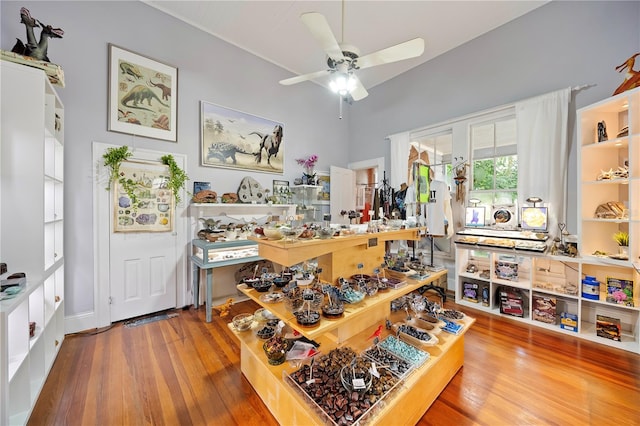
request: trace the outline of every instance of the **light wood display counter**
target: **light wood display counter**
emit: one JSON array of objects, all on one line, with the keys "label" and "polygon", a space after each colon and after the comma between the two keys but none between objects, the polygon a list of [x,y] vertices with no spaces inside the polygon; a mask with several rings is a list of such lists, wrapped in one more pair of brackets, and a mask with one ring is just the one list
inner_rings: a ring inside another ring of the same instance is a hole
[{"label": "light wood display counter", "polygon": [[[264,303],[258,298],[261,294],[243,284],[237,286],[240,291],[308,338],[320,343],[320,352],[326,353],[337,347],[347,346],[359,352],[372,345],[371,334],[388,319],[394,322],[401,321],[406,314],[402,312],[391,312],[390,301],[427,285],[446,273],[442,270],[421,281],[409,280],[407,285],[368,297],[358,304],[346,304],[344,317],[336,319],[322,318],[318,326],[311,328],[300,327],[292,313],[287,310],[283,303]],[[454,335],[443,332],[437,335],[439,341],[438,345],[420,348],[430,353],[430,358],[406,378],[394,393],[387,396],[372,419],[374,424],[415,424],[422,416],[464,363],[464,334],[475,320],[466,316],[462,321],[465,327],[460,335]],[[250,330],[242,332],[234,331],[241,344],[241,371],[281,425],[308,425],[322,424],[327,421],[315,413],[309,403],[284,381],[283,375],[298,370],[287,362],[277,366],[269,365],[263,349],[263,341],[256,336],[254,327]],[[369,247],[368,240],[376,237],[378,242],[396,239],[418,239],[418,231],[414,229],[373,234],[349,236],[342,239],[318,240],[285,243],[258,239],[261,257],[289,266],[316,257],[325,257],[325,262],[338,255],[347,263],[352,261],[345,256],[353,257],[354,266],[345,277],[356,273],[356,263],[364,263],[366,257],[370,262],[375,256],[361,256],[363,252],[373,249],[371,253],[377,252],[379,246]],[[391,333],[383,328],[381,340]],[[300,245],[306,245],[303,259],[300,251]],[[337,250],[334,252],[327,251],[328,247]]]},{"label": "light wood display counter", "polygon": [[320,277],[323,281],[335,283],[339,277],[347,278],[357,273],[357,264],[363,264],[363,271],[372,271],[384,262],[385,242],[396,240],[420,240],[422,228],[409,228],[407,229],[374,233],[358,234],[336,237],[324,240],[319,239],[291,241],[279,240],[270,240],[262,238],[248,237],[252,240],[259,242],[259,255],[263,258],[288,267],[313,258],[318,258],[318,267],[323,268]]}]

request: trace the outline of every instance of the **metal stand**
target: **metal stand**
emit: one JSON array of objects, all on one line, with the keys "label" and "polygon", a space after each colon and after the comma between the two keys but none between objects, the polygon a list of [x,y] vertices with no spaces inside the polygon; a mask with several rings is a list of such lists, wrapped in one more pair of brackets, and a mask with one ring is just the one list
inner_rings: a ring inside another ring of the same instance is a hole
[{"label": "metal stand", "polygon": [[[443,303],[446,302],[446,293],[445,289],[434,285],[431,282],[430,284],[423,286],[418,289],[419,293],[422,294],[429,290],[433,290],[437,292],[441,296]],[[433,235],[427,235],[430,240],[430,262],[427,266],[433,271],[438,270],[442,270],[436,268],[434,264],[434,242]]]}]

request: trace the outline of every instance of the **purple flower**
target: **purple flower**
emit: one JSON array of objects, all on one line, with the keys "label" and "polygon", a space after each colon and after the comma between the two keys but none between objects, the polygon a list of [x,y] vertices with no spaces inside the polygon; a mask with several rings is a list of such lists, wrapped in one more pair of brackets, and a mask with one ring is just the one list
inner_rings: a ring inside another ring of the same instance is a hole
[{"label": "purple flower", "polygon": [[307,168],[310,168],[314,167],[318,159],[317,155],[313,154],[306,158],[296,159],[296,161],[298,164],[303,166]]}]

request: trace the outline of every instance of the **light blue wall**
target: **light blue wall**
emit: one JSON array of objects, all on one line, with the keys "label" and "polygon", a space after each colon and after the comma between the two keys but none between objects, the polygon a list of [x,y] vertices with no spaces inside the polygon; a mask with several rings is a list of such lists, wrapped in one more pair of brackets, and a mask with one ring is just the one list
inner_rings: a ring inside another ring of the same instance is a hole
[{"label": "light blue wall", "polygon": [[[346,167],[348,160],[346,153],[348,117],[348,110],[343,121],[337,120],[337,101],[328,91],[314,84],[304,84],[288,87],[278,85],[279,80],[290,77],[290,73],[138,1],[80,2],[15,2],[2,0],[1,5],[1,49],[10,51],[17,37],[25,41],[25,28],[20,22],[19,9],[26,6],[35,18],[65,31],[64,38],[50,41],[49,58],[64,68],[66,87],[57,90],[65,106],[65,252],[66,270],[65,309],[68,316],[93,312],[94,282],[92,147],[93,141],[188,155],[187,172],[192,180],[212,182],[212,189],[220,193],[237,191],[240,180],[250,173],[217,168],[200,167],[200,101],[203,100],[274,120],[285,124],[284,142],[286,159],[284,176],[257,172],[252,174],[263,186],[271,188],[273,179],[285,179],[291,181],[303,172],[294,159],[315,153],[319,155],[317,170],[329,170],[330,164]],[[178,144],[107,131],[108,42],[178,67]]]},{"label": "light blue wall", "polygon": [[[66,311],[69,316],[93,311],[93,195],[91,142],[95,141],[186,154],[188,158],[188,173],[193,180],[211,181],[217,192],[234,192],[245,173],[199,166],[199,101],[204,100],[285,123],[286,162],[284,179],[291,180],[301,172],[294,159],[314,152],[320,156],[318,170],[328,169],[329,165],[346,166],[347,162],[382,157],[388,157],[387,135],[416,128],[568,86],[595,82],[598,86],[576,95],[577,107],[608,97],[623,79],[613,68],[640,49],[640,2],[567,2],[555,1],[369,91],[369,97],[346,108],[344,120],[337,120],[337,101],[328,91],[313,84],[282,87],[277,82],[289,73],[139,2],[16,2],[3,0],[0,5],[0,48],[10,50],[17,37],[24,39],[24,27],[19,23],[19,8],[25,5],[38,20],[65,29],[64,39],[51,41],[49,57],[64,68],[68,87],[58,90],[65,107],[65,205]],[[113,43],[179,68],[178,123],[178,144],[107,132],[107,43]],[[569,167],[570,187],[575,195],[575,145]],[[253,174],[266,187],[281,175]],[[567,222],[575,224],[575,218],[569,217]]]},{"label": "light blue wall", "polygon": [[[610,96],[625,77],[615,71],[615,67],[640,50],[640,1],[553,1],[523,16],[370,90],[370,95],[351,110],[349,154],[351,161],[377,157],[386,157],[386,169],[389,170],[389,144],[384,138],[389,135],[422,127],[567,87],[589,84],[598,85],[575,95],[574,110]],[[569,178],[569,210],[566,220],[571,233],[577,232],[576,189],[576,147],[574,126],[568,174]]]}]

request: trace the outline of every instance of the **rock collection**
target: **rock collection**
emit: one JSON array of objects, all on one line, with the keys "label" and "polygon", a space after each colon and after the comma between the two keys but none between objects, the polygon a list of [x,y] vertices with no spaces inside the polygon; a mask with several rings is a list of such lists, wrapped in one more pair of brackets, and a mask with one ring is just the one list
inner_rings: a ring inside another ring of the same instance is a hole
[{"label": "rock collection", "polygon": [[390,335],[379,343],[379,346],[413,363],[416,367],[420,365],[430,357],[429,353],[422,351],[392,335]]},{"label": "rock collection", "polygon": [[431,336],[425,331],[408,324],[401,324],[398,328],[398,332],[404,333],[421,341],[427,342],[431,340]]},{"label": "rock collection", "polygon": [[438,314],[448,319],[457,320],[463,319],[465,315],[461,312],[456,310],[450,309],[442,309]]},{"label": "rock collection", "polygon": [[363,352],[363,355],[375,362],[378,369],[382,367],[386,368],[393,374],[397,376],[401,379],[405,377],[412,371],[413,367],[411,363],[384,349],[374,346]]},{"label": "rock collection", "polygon": [[332,350],[328,354],[318,357],[313,364],[313,371],[311,376],[311,367],[306,365],[289,375],[289,379],[295,383],[295,387],[300,390],[320,407],[322,413],[338,425],[351,425],[357,421],[381,399],[392,390],[399,380],[386,369],[379,369],[380,378],[373,377],[371,387],[366,391],[347,390],[343,385],[340,378],[340,372],[344,366],[349,366],[357,356],[356,368],[360,369],[364,368],[369,369],[371,361],[358,357],[351,348],[345,347]]}]

